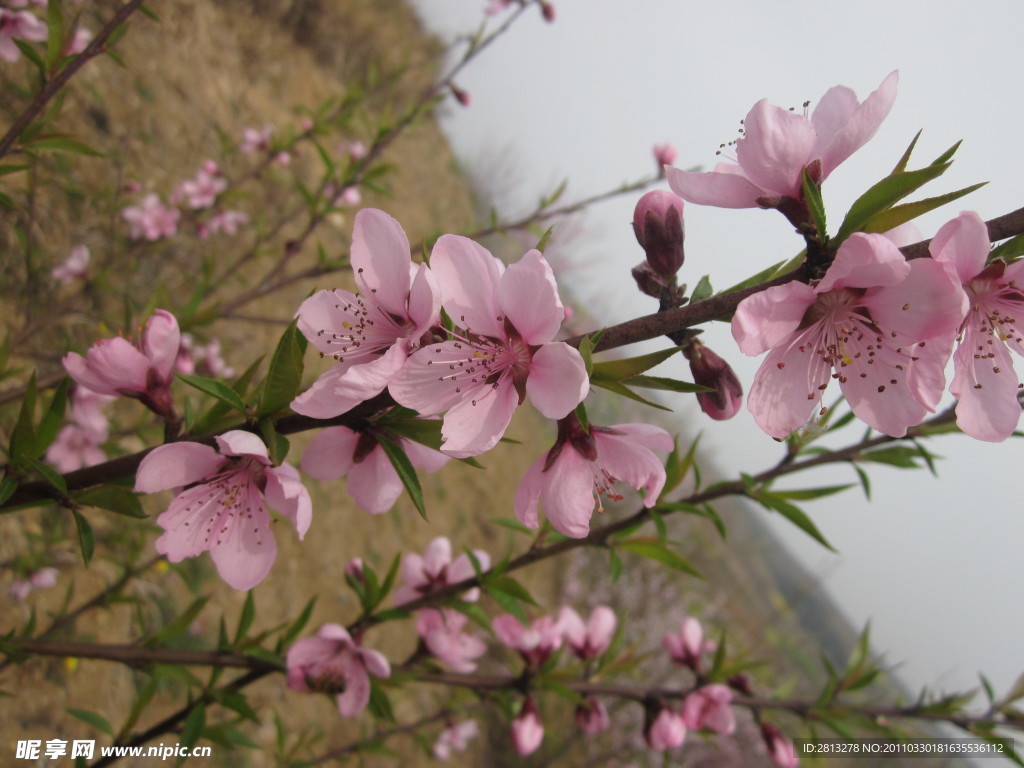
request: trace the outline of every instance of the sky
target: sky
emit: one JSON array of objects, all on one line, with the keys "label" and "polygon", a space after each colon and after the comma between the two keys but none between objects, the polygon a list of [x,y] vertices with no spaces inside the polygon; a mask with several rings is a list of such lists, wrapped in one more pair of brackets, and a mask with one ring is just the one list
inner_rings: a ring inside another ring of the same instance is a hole
[{"label": "sky", "polygon": [[[894,69],[901,82],[894,108],[874,139],[831,175],[822,188],[827,214],[836,223],[857,196],[891,169],[918,130],[924,129],[910,167],[924,165],[962,138],[953,168],[921,193],[929,197],[988,180],[981,191],[917,221],[926,237],[964,208],[990,219],[1024,205],[1024,142],[1020,142],[1022,66],[1018,45],[1024,7],[1018,0],[859,0],[855,3],[785,0],[725,4],[684,0],[554,0],[558,19],[550,25],[531,12],[466,71],[457,84],[471,95],[471,106],[445,108],[442,122],[459,156],[510,213],[526,211],[563,179],[569,180],[565,201],[605,191],[654,171],[651,146],[669,140],[679,150],[678,168],[713,167],[718,146],[737,137],[740,118],[761,98],[785,107],[813,103],[831,86],[844,83],[863,99]],[[840,553],[835,556],[783,521],[770,518],[774,530],[860,627],[870,620],[874,645],[908,685],[942,691],[974,687],[982,672],[1002,693],[1024,669],[1024,510],[1017,484],[1024,448],[1019,439],[992,445],[957,436],[932,442],[942,459],[936,479],[925,471],[872,470],[872,502],[855,490],[804,507]],[[730,211],[686,205],[686,255],[680,280],[693,286],[706,273],[719,290],[801,250],[802,244],[780,214],[758,210]],[[572,240],[572,290],[608,325],[654,311],[653,301],[636,291],[627,271],[644,258],[630,231],[635,195],[596,206],[582,220],[582,232]],[[746,410],[725,425],[711,424],[687,401],[678,410],[705,432],[701,443],[725,470],[757,472],[779,460],[781,447],[759,430]],[[485,0],[413,0],[428,24],[445,38],[472,31],[484,20]],[[760,360],[741,355],[723,323],[707,331],[705,338],[749,384]],[[785,488],[856,481],[851,469],[794,477]],[[688,373],[679,361],[657,372],[682,378]]]}]

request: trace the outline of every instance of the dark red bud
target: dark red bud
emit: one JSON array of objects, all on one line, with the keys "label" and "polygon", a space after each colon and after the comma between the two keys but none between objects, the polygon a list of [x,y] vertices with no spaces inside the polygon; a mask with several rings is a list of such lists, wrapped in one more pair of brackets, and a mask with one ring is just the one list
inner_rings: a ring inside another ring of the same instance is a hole
[{"label": "dark red bud", "polygon": [[683,200],[673,193],[665,190],[654,190],[641,197],[634,211],[633,226],[638,242],[645,251],[648,261],[655,272],[666,278],[674,277],[684,262],[684,249]]},{"label": "dark red bud", "polygon": [[647,295],[660,300],[664,288],[668,287],[669,283],[662,277],[656,273],[648,262],[644,261],[632,269],[632,275],[640,291]]},{"label": "dark red bud", "polygon": [[714,420],[726,420],[732,418],[738,411],[742,402],[743,390],[738,378],[728,363],[700,342],[694,341],[686,351],[695,383],[711,388],[714,392],[702,392],[697,394],[697,399],[702,410]]}]

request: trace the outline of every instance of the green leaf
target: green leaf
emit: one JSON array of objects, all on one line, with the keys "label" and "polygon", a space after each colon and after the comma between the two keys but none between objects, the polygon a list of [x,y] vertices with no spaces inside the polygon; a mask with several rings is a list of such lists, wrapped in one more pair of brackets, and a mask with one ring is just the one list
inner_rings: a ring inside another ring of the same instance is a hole
[{"label": "green leaf", "polygon": [[10,436],[8,451],[9,461],[13,467],[25,467],[26,457],[35,457],[35,438],[34,421],[37,391],[35,371],[30,377],[15,426]]},{"label": "green leaf", "polygon": [[786,501],[777,494],[765,491],[755,491],[749,495],[767,509],[777,512],[831,551],[836,551],[826,539],[811,519],[801,510],[796,506]]},{"label": "green leaf", "polygon": [[257,416],[260,418],[271,415],[285,408],[295,397],[299,389],[303,372],[303,356],[306,346],[306,339],[297,329],[297,320],[293,320],[280,339],[270,363],[270,367],[264,384]]},{"label": "green leaf", "polygon": [[1000,260],[1010,263],[1020,258],[1024,253],[1024,234],[1020,234],[1007,240],[994,248],[989,254],[988,261],[990,263],[996,260]]},{"label": "green leaf", "polygon": [[589,420],[585,404],[582,400],[574,410],[574,412],[580,425],[584,432],[589,434]]},{"label": "green leaf", "polygon": [[700,434],[691,444],[685,455],[680,458],[678,447],[678,439],[674,440],[674,447],[666,461],[666,479],[662,497],[676,488],[687,476],[694,463],[697,446],[701,438]]},{"label": "green leaf", "polygon": [[614,548],[610,547],[608,549],[610,561],[609,562],[609,577],[611,583],[616,583],[621,576],[623,571],[623,565],[621,560]]},{"label": "green leaf", "polygon": [[657,538],[641,537],[615,543],[614,547],[658,562],[677,570],[702,579],[701,573],[684,558],[668,548],[667,543]]},{"label": "green leaf", "polygon": [[70,379],[65,377],[60,383],[51,400],[49,407],[41,420],[37,430],[34,453],[41,456],[52,443],[62,426],[66,409],[67,397]]},{"label": "green leaf", "polygon": [[528,590],[519,582],[512,577],[503,575],[501,576],[489,576],[483,580],[482,585],[487,592],[493,596],[497,593],[503,593],[517,600],[536,606],[536,602]]},{"label": "green leaf", "polygon": [[805,167],[802,172],[802,187],[803,195],[808,207],[816,232],[818,241],[824,245],[827,241],[826,224],[826,215],[819,185],[811,177]]},{"label": "green leaf", "polygon": [[277,431],[275,422],[269,418],[265,418],[260,421],[258,425],[260,434],[267,448],[271,461],[275,466],[279,466],[285,459],[290,449],[290,443],[288,439]]},{"label": "green leaf", "polygon": [[683,393],[714,392],[714,388],[670,378],[642,375],[637,375],[628,380],[629,384],[633,386]]},{"label": "green leaf", "polygon": [[49,465],[33,457],[27,456],[23,460],[26,465],[30,467],[45,480],[48,484],[59,492],[62,497],[67,496],[67,487],[65,479],[59,472]]},{"label": "green leaf", "polygon": [[18,487],[18,482],[16,478],[10,475],[5,475],[1,481],[0,479],[0,505],[4,504],[14,493]]},{"label": "green leaf", "polygon": [[184,721],[180,738],[182,744],[191,747],[198,742],[199,738],[202,736],[205,724],[205,704],[197,701]]},{"label": "green leaf", "polygon": [[380,425],[400,436],[439,451],[442,441],[441,428],[442,422],[436,419],[425,419],[414,416],[406,418],[391,418],[389,414],[378,421]]},{"label": "green leaf", "polygon": [[65,708],[66,713],[81,720],[102,732],[112,737],[115,735],[109,722],[100,714],[92,711],[72,708]]},{"label": "green leaf", "polygon": [[854,232],[862,231],[867,222],[928,182],[942,175],[949,168],[949,162],[937,165],[933,165],[917,170],[894,173],[878,182],[853,203],[831,244],[837,246]]},{"label": "green leaf", "polygon": [[588,377],[591,375],[593,368],[593,361],[592,357],[594,344],[590,336],[584,336],[581,340],[578,350],[585,364],[585,367]]},{"label": "green leaf", "polygon": [[591,376],[592,383],[599,384],[605,381],[623,381],[643,373],[670,358],[680,350],[678,346],[636,357],[597,363],[593,366],[593,372]]},{"label": "green leaf", "polygon": [[968,194],[986,185],[988,182],[982,182],[946,194],[896,206],[876,214],[867,220],[864,224],[861,231],[872,233],[882,233],[890,230]]},{"label": "green leaf", "polygon": [[60,0],[50,0],[47,4],[47,54],[46,58],[48,71],[54,71],[60,59],[65,40],[64,19]]},{"label": "green leaf", "polygon": [[228,385],[223,382],[213,379],[178,373],[176,377],[191,386],[209,395],[239,411],[243,415],[247,413],[246,406],[240,395]]},{"label": "green leaf", "polygon": [[90,147],[86,144],[63,134],[48,134],[37,138],[26,144],[24,148],[29,151],[44,151],[61,152],[99,157],[104,157],[104,154]]},{"label": "green leaf", "polygon": [[88,565],[94,552],[95,544],[95,539],[93,531],[86,518],[80,514],[77,510],[71,509],[76,526],[79,542],[83,558],[85,564]]},{"label": "green leaf", "polygon": [[909,469],[919,468],[918,459],[920,455],[916,449],[909,446],[890,446],[862,454],[857,457],[859,461],[869,461]]},{"label": "green leaf", "polygon": [[255,609],[253,595],[251,589],[246,595],[235,636],[232,646],[237,647],[246,638],[255,617]]},{"label": "green leaf", "polygon": [[528,536],[533,536],[534,531],[517,520],[509,518],[495,518],[490,521],[500,526]]},{"label": "green leaf", "polygon": [[31,164],[21,164],[17,165],[0,165],[0,177],[22,171],[32,167]]},{"label": "green leaf", "polygon": [[147,516],[138,497],[129,487],[117,485],[101,485],[78,494],[73,498],[77,504],[104,509],[125,516],[144,520]]},{"label": "green leaf", "polygon": [[302,631],[310,619],[316,600],[315,596],[309,600],[300,614],[284,633],[279,642],[279,647],[283,648],[289,645]]},{"label": "green leaf", "polygon": [[620,382],[609,380],[596,380],[592,379],[591,383],[627,398],[664,411],[671,412],[670,408],[644,398],[633,391]]},{"label": "green leaf", "polygon": [[922,132],[919,130],[891,173],[897,173],[905,171],[913,151]]},{"label": "green leaf", "polygon": [[555,227],[549,227],[543,234],[535,246],[536,250],[543,252],[553,233]]},{"label": "green leaf", "polygon": [[375,680],[371,678],[371,687],[370,698],[368,706],[369,711],[374,718],[392,723],[396,722],[394,712],[389,698],[384,690]]},{"label": "green leaf", "polygon": [[201,596],[193,601],[182,614],[143,641],[143,645],[148,646],[158,645],[185,632],[190,627],[209,600],[209,596]]},{"label": "green leaf", "polygon": [[789,500],[810,500],[820,498],[839,493],[848,489],[854,484],[845,484],[843,485],[831,486],[809,489],[787,490],[775,490],[772,492],[774,496]]},{"label": "green leaf", "polygon": [[421,516],[426,520],[427,518],[422,491],[416,472],[404,451],[398,444],[379,434],[375,437],[395,469],[405,489]]},{"label": "green leaf", "polygon": [[713,288],[710,279],[708,275],[704,275],[700,279],[690,295],[689,300],[691,304],[705,299],[713,294]]}]

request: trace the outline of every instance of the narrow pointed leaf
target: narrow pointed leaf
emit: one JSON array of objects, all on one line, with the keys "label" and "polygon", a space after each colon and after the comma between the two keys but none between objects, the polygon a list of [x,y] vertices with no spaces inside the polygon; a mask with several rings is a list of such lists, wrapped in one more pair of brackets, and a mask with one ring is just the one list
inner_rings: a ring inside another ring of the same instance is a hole
[{"label": "narrow pointed leaf", "polygon": [[398,444],[378,434],[377,439],[379,444],[391,462],[399,476],[407,493],[422,517],[427,519],[422,490],[415,470],[405,453]]}]

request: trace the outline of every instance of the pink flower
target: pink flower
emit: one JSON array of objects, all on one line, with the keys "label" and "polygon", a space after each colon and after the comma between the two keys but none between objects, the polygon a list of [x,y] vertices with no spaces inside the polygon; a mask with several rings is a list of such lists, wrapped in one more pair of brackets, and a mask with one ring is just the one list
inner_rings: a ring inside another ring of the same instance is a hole
[{"label": "pink flower", "polygon": [[42,41],[47,39],[48,31],[46,23],[42,21],[28,11],[12,11],[0,7],[0,58],[10,62],[18,61],[22,52],[13,41],[17,39],[33,41]]},{"label": "pink flower", "polygon": [[467,720],[456,724],[450,724],[439,736],[432,749],[433,756],[439,760],[449,760],[453,751],[462,752],[467,748],[469,740],[478,736],[479,729],[475,720]]},{"label": "pink flower", "polygon": [[793,743],[775,726],[764,722],[761,726],[761,732],[768,750],[770,758],[774,764],[780,768],[795,768],[800,764]]},{"label": "pink flower", "polygon": [[92,432],[76,424],[65,424],[47,450],[45,456],[46,461],[63,474],[85,467],[93,466],[106,461],[107,456],[104,450],[100,447],[106,438],[100,439]]},{"label": "pink flower", "polygon": [[648,712],[648,723],[645,729],[644,737],[649,747],[655,750],[662,751],[681,746],[685,739],[687,732],[686,724],[681,716],[666,705],[662,705],[657,715],[652,719]]},{"label": "pink flower", "polygon": [[577,706],[575,713],[575,719],[578,727],[585,733],[592,735],[603,732],[611,726],[610,717],[606,706],[602,700],[591,695],[586,698],[584,703]]},{"label": "pink flower", "polygon": [[515,409],[528,396],[544,417],[560,419],[572,411],[586,396],[589,384],[585,366],[578,351],[562,342],[552,342],[565,316],[551,268],[539,251],[532,250],[507,269],[483,247],[465,237],[445,235],[436,242],[429,263],[440,287],[444,309],[457,327],[453,340],[425,347],[413,354],[389,386],[392,396],[401,404],[428,416],[444,412],[442,451],[459,458],[477,455],[492,448],[504,434]]},{"label": "pink flower", "polygon": [[135,344],[122,337],[100,340],[89,349],[85,358],[74,352],[68,353],[62,361],[66,371],[81,386],[103,395],[121,395],[137,398],[149,408],[168,420],[176,419],[169,388],[180,345],[180,332],[176,319],[168,312],[158,309],[148,320],[140,341]]},{"label": "pink flower", "polygon": [[249,221],[249,216],[244,212],[232,210],[222,210],[215,214],[208,222],[208,234],[214,234],[220,232],[229,235],[233,235],[237,234],[239,227]]},{"label": "pink flower", "polygon": [[416,625],[417,631],[427,649],[449,670],[459,673],[470,673],[476,670],[476,660],[485,653],[487,646],[481,638],[463,632],[469,617],[450,609],[425,609],[418,612]]},{"label": "pink flower", "polygon": [[560,609],[557,622],[561,626],[564,638],[572,653],[582,660],[590,660],[598,657],[608,649],[616,629],[617,619],[613,611],[606,606],[601,605],[594,608],[587,622],[583,621],[577,612],[569,606],[564,606]]},{"label": "pink flower", "polygon": [[678,157],[678,152],[676,148],[673,144],[667,142],[653,145],[652,152],[654,159],[660,173],[664,173],[664,166],[670,166],[674,165]]},{"label": "pink flower", "polygon": [[364,158],[368,153],[368,149],[365,142],[356,140],[358,141],[344,141],[339,144],[339,152],[343,154],[347,154],[351,160],[358,160]]},{"label": "pink flower", "polygon": [[738,412],[742,402],[743,391],[742,386],[731,366],[709,348],[695,340],[683,351],[689,362],[695,383],[711,388],[714,392],[698,392],[696,396],[701,409],[714,420],[726,420],[732,418]]},{"label": "pink flower", "polygon": [[179,442],[156,447],[141,461],[136,477],[135,491],[147,493],[188,486],[178,494],[156,521],[166,532],[156,541],[156,550],[175,563],[208,550],[222,579],[235,589],[248,590],[260,583],[268,573],[276,557],[276,543],[272,532],[268,504],[287,518],[295,527],[301,540],[309,528],[312,512],[310,498],[295,469],[286,463],[273,468],[264,442],[252,433],[234,429],[215,438],[219,451],[201,443]]},{"label": "pink flower", "polygon": [[882,235],[855,233],[844,241],[823,279],[810,286],[796,282],[769,288],[742,301],[732,320],[732,333],[744,354],[755,355],[771,350],[756,375],[748,399],[748,407],[762,430],[779,439],[804,425],[820,401],[831,377],[836,379],[853,412],[874,429],[893,436],[903,436],[909,426],[917,424],[936,406],[944,386],[943,370],[966,307],[966,298],[940,264],[928,259],[905,260],[894,244]]},{"label": "pink flower", "polygon": [[339,713],[348,718],[359,713],[368,705],[371,691],[370,675],[381,678],[390,677],[390,666],[386,658],[377,651],[363,647],[353,639],[345,628],[337,624],[329,623],[322,626],[315,636],[298,640],[289,649],[286,656],[287,684],[293,691],[320,692],[335,695]]},{"label": "pink flower", "polygon": [[706,648],[703,638],[703,630],[699,621],[692,617],[687,617],[680,622],[680,631],[676,634],[669,633],[663,637],[663,647],[674,662],[688,667],[697,673],[700,669],[701,655]]},{"label": "pink flower", "polygon": [[81,53],[93,39],[93,33],[87,29],[80,27],[76,27],[67,44],[63,55],[71,55]]},{"label": "pink flower", "polygon": [[529,626],[525,626],[512,614],[503,614],[493,618],[492,627],[499,642],[512,649],[518,651],[531,668],[535,669],[539,667],[563,644],[562,626],[550,616],[543,616],[533,621]]},{"label": "pink flower", "polygon": [[228,182],[221,174],[219,169],[215,163],[209,161],[199,170],[194,178],[182,181],[175,190],[170,199],[172,203],[177,203],[184,199],[190,209],[197,210],[207,208],[211,206],[216,202],[217,196],[227,188]]},{"label": "pink flower", "polygon": [[[357,433],[345,426],[323,428],[312,440],[303,455],[300,468],[317,480],[326,481],[347,477],[348,493],[359,508],[371,514],[383,514],[391,509],[405,488],[396,470],[372,431]],[[401,447],[413,466],[428,473],[436,472],[451,459],[444,454],[409,440],[390,435],[390,439]]]},{"label": "pink flower", "polygon": [[267,125],[260,129],[245,127],[242,131],[242,140],[239,146],[240,151],[247,154],[265,151],[269,149],[270,143],[270,136],[273,130],[273,126]]},{"label": "pink flower", "polygon": [[516,515],[523,524],[533,528],[538,528],[538,503],[542,502],[548,519],[559,533],[575,538],[585,537],[589,532],[590,520],[596,506],[598,512],[604,512],[602,496],[617,502],[624,497],[615,489],[618,481],[645,492],[643,503],[649,508],[655,504],[665,481],[665,469],[653,450],[671,451],[673,440],[662,428],[644,424],[625,424],[603,427],[591,424],[589,434],[584,432],[574,416],[559,422],[559,437],[554,447],[531,466],[518,487],[514,503]]},{"label": "pink flower", "polygon": [[65,286],[77,279],[82,279],[86,278],[90,255],[89,249],[83,245],[73,247],[65,261],[51,270],[51,276]]},{"label": "pink flower", "polygon": [[954,355],[954,376],[949,390],[957,399],[957,423],[964,432],[978,440],[1001,441],[1012,435],[1017,426],[1021,410],[1018,398],[1021,385],[1013,366],[1010,350],[1024,355],[1024,326],[1017,327],[1024,319],[1024,260],[1008,264],[999,260],[986,265],[990,245],[986,226],[977,212],[964,212],[941,228],[929,246],[933,259],[943,265],[963,287],[969,303],[969,309],[959,330],[959,344]]},{"label": "pink flower", "polygon": [[297,312],[299,329],[322,354],[335,360],[336,364],[293,401],[292,408],[298,413],[316,418],[328,418],[339,415],[382,391],[403,365],[410,350],[438,319],[440,300],[433,277],[425,265],[413,265],[407,237],[398,222],[381,210],[364,209],[356,213],[351,248],[351,261],[359,293],[354,294],[344,290],[320,291],[304,301]]},{"label": "pink flower", "polygon": [[511,733],[513,746],[519,756],[526,756],[534,752],[541,744],[544,734],[544,728],[540,720],[532,698],[527,698],[519,714],[511,723]]},{"label": "pink flower", "polygon": [[130,206],[122,210],[122,216],[129,224],[129,238],[134,239],[143,238],[150,241],[156,241],[164,237],[171,237],[177,232],[177,223],[180,217],[180,211],[172,207],[165,207],[156,194],[149,194],[143,200],[140,206]]},{"label": "pink flower", "polygon": [[737,163],[720,163],[713,172],[699,173],[667,168],[669,185],[680,197],[692,203],[730,208],[773,207],[773,200],[784,197],[800,199],[802,172],[806,168],[817,183],[823,182],[836,167],[872,138],[890,110],[896,95],[898,72],[892,72],[862,104],[848,87],[836,86],[826,92],[810,117],[760,101],[750,111],[743,122],[744,134],[736,143]]},{"label": "pink flower", "polygon": [[488,15],[494,15],[515,4],[516,0],[491,0],[484,12]]},{"label": "pink flower", "polygon": [[732,692],[727,686],[720,684],[710,684],[702,687],[687,696],[683,703],[682,716],[688,730],[708,729],[723,735],[731,734],[735,729],[735,717],[730,705],[732,698]]},{"label": "pink flower", "polygon": [[59,572],[55,567],[45,567],[29,574],[28,578],[13,581],[10,585],[8,591],[9,596],[16,601],[23,602],[34,589],[44,589],[51,588],[57,584]]},{"label": "pink flower", "polygon": [[[476,574],[472,563],[467,554],[461,555],[453,561],[450,541],[445,537],[437,537],[430,542],[422,556],[416,553],[408,553],[403,556],[401,569],[403,584],[396,589],[393,598],[396,605],[401,605],[431,592],[472,577]],[[482,550],[474,549],[473,554],[483,572],[490,568],[490,560],[488,553]],[[479,589],[474,588],[465,592],[461,598],[469,602],[476,601],[479,596]]]}]

